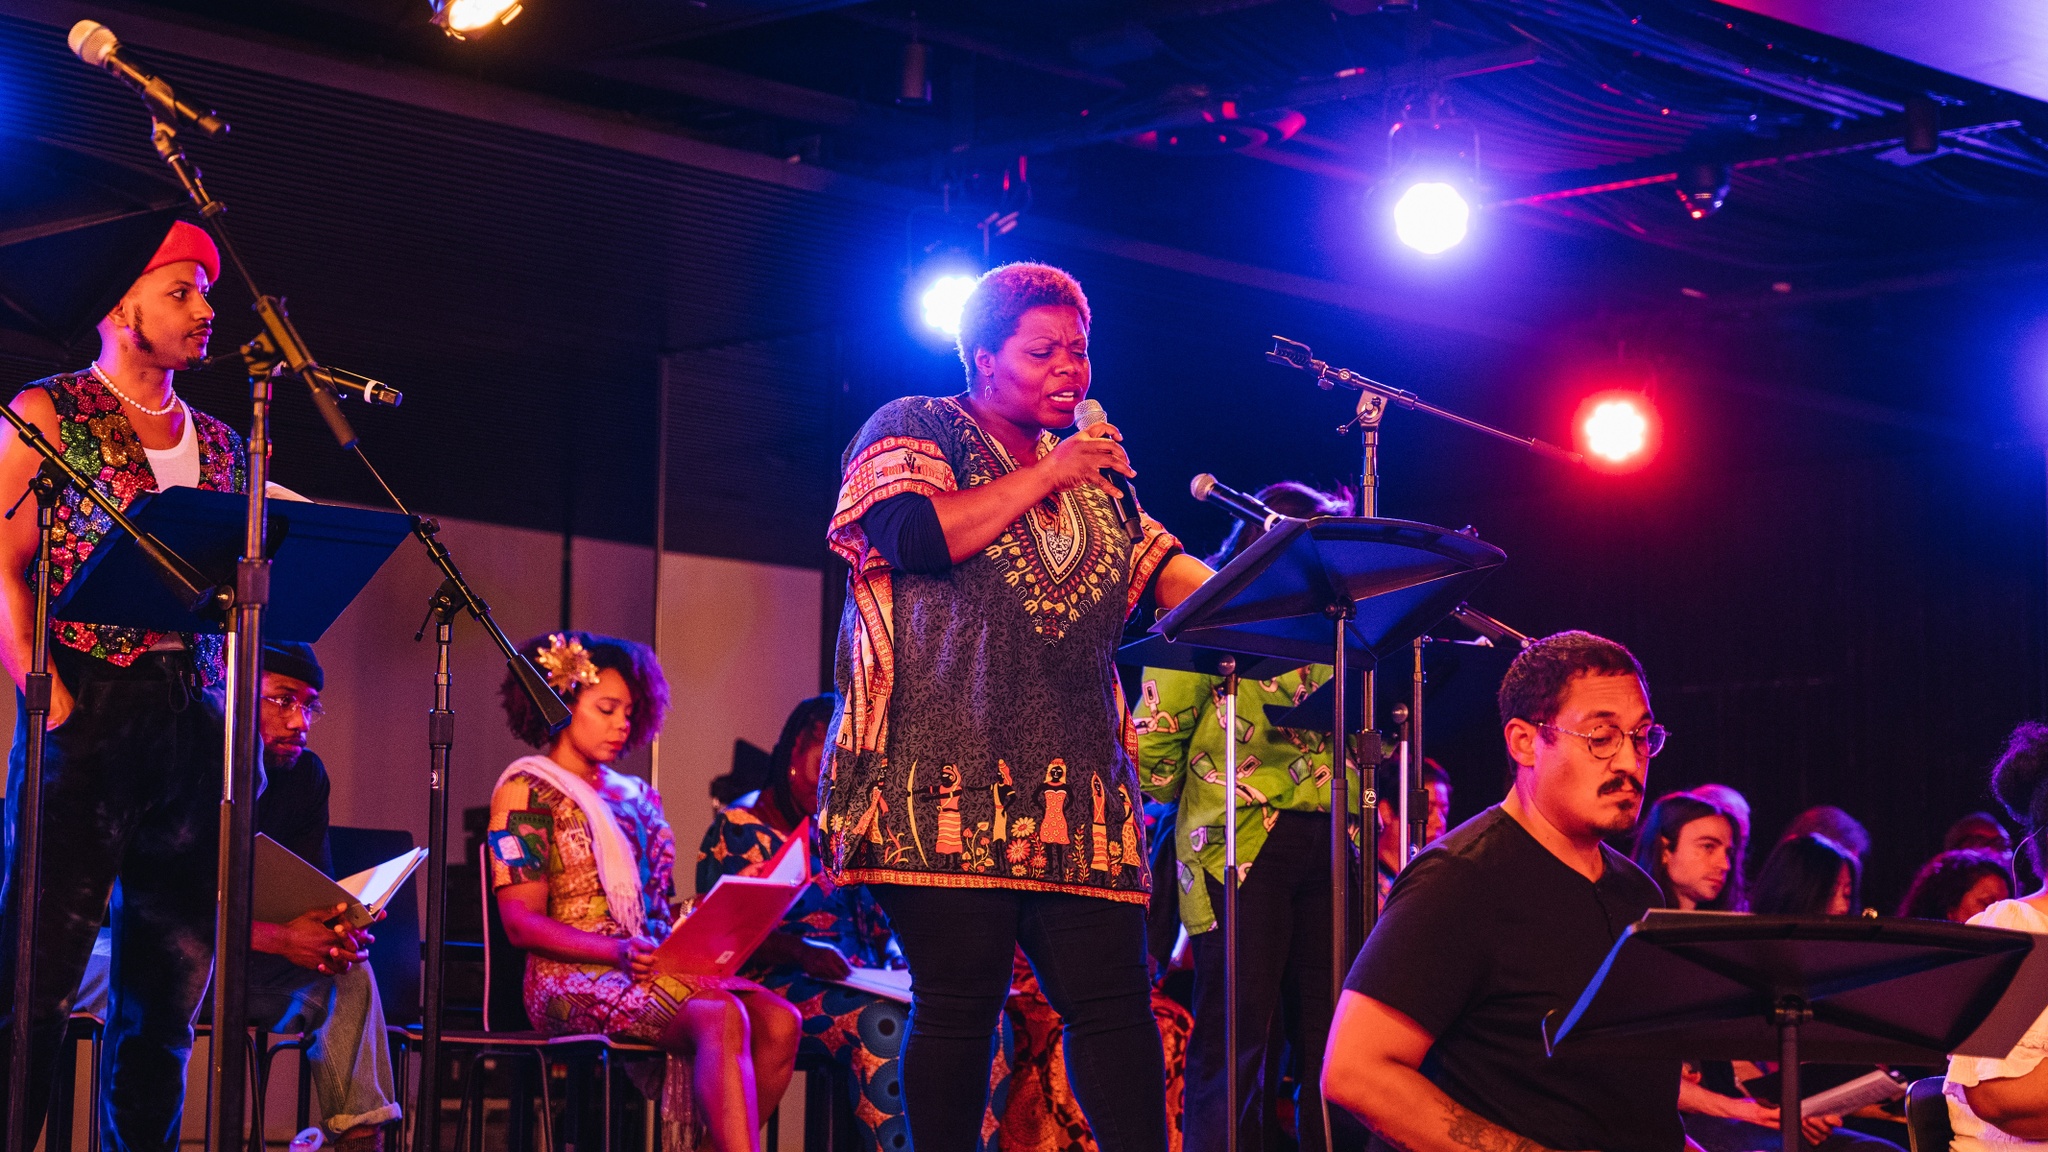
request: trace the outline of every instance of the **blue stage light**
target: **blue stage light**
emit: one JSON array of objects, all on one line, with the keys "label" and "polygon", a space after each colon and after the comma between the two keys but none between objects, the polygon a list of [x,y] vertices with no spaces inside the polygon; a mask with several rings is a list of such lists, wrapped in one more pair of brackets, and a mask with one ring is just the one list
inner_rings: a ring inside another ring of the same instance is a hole
[{"label": "blue stage light", "polygon": [[1466,237],[1470,219],[1470,206],[1454,185],[1440,181],[1422,181],[1411,185],[1394,205],[1393,216],[1396,234],[1404,244],[1427,255],[1438,255],[1459,244]]},{"label": "blue stage light", "polygon": [[975,276],[957,273],[942,274],[930,281],[920,295],[921,314],[924,323],[932,330],[956,337],[960,329],[962,311],[965,301],[979,280]]}]

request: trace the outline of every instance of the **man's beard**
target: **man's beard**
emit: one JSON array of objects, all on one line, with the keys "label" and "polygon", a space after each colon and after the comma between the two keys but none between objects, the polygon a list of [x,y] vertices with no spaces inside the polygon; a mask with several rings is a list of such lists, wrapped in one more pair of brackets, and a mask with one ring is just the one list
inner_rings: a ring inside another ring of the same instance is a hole
[{"label": "man's beard", "polygon": [[289,746],[281,747],[265,744],[263,756],[265,769],[272,771],[282,771],[293,767],[303,756],[306,750],[303,746]]},{"label": "man's beard", "polygon": [[1599,794],[1603,799],[1616,792],[1626,792],[1632,794],[1633,806],[1614,813],[1609,822],[1600,826],[1600,831],[1610,834],[1628,831],[1634,827],[1642,810],[1642,790],[1627,778],[1616,777],[1601,786]]}]

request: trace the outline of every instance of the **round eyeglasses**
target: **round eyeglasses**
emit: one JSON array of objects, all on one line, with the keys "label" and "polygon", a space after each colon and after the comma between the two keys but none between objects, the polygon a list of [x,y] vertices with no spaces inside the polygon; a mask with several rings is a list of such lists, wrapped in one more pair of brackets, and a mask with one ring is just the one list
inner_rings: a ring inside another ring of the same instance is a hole
[{"label": "round eyeglasses", "polygon": [[1627,733],[1614,724],[1602,724],[1590,732],[1576,732],[1548,723],[1539,723],[1538,727],[1585,740],[1592,755],[1600,760],[1611,759],[1619,753],[1625,741],[1631,741],[1638,757],[1645,759],[1656,757],[1663,749],[1668,736],[1667,728],[1659,724],[1647,724]]}]

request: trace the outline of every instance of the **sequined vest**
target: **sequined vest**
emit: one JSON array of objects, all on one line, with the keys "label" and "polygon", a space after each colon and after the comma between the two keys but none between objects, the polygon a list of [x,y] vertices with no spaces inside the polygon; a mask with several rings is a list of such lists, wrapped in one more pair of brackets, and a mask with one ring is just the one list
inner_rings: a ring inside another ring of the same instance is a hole
[{"label": "sequined vest", "polygon": [[[157,483],[141,443],[117,399],[88,372],[58,374],[32,384],[48,392],[60,421],[62,450],[68,461],[126,511],[140,493],[156,490]],[[74,487],[67,487],[57,504],[52,532],[52,597],[60,595],[78,569],[115,526],[108,514]],[[205,490],[239,492],[247,486],[243,440],[226,424],[188,405],[200,457],[200,487]],[[54,639],[64,646],[123,667],[131,665],[167,634],[134,628],[55,621],[52,626]],[[225,683],[223,636],[184,636],[192,651],[205,684]]]}]

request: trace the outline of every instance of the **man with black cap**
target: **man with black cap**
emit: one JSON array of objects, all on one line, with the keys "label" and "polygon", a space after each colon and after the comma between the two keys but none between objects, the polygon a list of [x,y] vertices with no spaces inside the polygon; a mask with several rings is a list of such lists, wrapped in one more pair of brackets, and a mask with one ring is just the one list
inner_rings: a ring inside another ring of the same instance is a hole
[{"label": "man with black cap", "polygon": [[[284,1033],[313,1032],[315,1039],[307,1055],[329,1145],[347,1152],[380,1150],[384,1126],[400,1118],[379,993],[366,958],[371,935],[331,922],[339,909],[321,907],[283,924],[256,921],[252,926],[246,1002],[251,1023]],[[333,870],[328,840],[330,783],[321,759],[307,748],[308,729],[322,714],[323,670],[310,644],[272,641],[264,644],[260,718],[266,784],[257,802],[257,830],[331,875]],[[102,1013],[107,993],[105,950],[97,945],[75,1003],[79,1010]]]},{"label": "man with black cap", "polygon": [[[60,622],[51,627],[52,698],[43,775],[42,864],[33,994],[29,1005],[12,1004],[14,947],[0,948],[0,1024],[31,1028],[30,1067],[5,1069],[0,1091],[25,1091],[31,1143],[41,1128],[60,1054],[66,1014],[103,919],[112,922],[111,1001],[104,1048],[110,1141],[119,1149],[173,1149],[177,1145],[193,1023],[212,965],[224,674],[222,638]],[[181,485],[231,492],[246,486],[243,441],[226,425],[179,400],[173,378],[204,360],[214,315],[204,296],[219,272],[219,254],[204,231],[182,220],[174,225],[120,301],[99,322],[100,354],[88,369],[58,374],[25,387],[11,402],[117,505],[126,509],[141,492]],[[34,608],[29,576],[38,538],[33,510],[0,521],[0,664],[20,691],[29,670]],[[55,508],[51,584],[59,594],[113,528],[98,499],[67,487]],[[0,940],[13,941],[21,930],[17,802],[28,769],[20,698],[9,772],[7,882]],[[12,435],[0,440],[0,506],[12,504],[38,470],[41,458]]]}]

